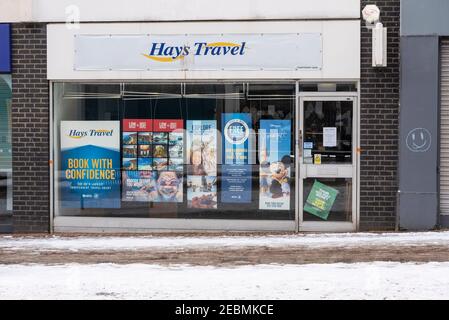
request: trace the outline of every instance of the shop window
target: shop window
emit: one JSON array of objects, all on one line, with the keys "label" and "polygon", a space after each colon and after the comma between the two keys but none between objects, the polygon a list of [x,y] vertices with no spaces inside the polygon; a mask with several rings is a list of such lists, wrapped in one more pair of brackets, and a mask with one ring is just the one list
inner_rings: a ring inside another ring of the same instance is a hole
[{"label": "shop window", "polygon": [[12,214],[12,156],[11,133],[11,100],[12,94],[11,79],[11,75],[0,75],[0,214]]},{"label": "shop window", "polygon": [[[274,97],[278,100],[288,100],[295,99],[295,91],[292,91],[291,84],[273,82],[269,83],[260,82],[262,83],[251,83],[247,85],[248,90],[247,96],[249,100],[264,99],[273,100]],[[267,90],[268,87],[271,90]]]},{"label": "shop window", "polygon": [[181,98],[182,91],[183,85],[180,83],[176,84],[170,83],[165,83],[151,84],[141,83],[137,84],[133,83],[124,83],[123,88],[122,95],[125,100],[135,100],[162,99],[166,99]]},{"label": "shop window", "polygon": [[316,156],[319,156],[319,164],[339,164],[352,163],[352,153],[353,139],[352,135],[353,129],[353,101],[304,101],[304,154],[303,158],[305,164],[311,164],[316,163]]},{"label": "shop window", "polygon": [[299,91],[306,92],[357,92],[357,85],[354,83],[329,83],[325,82],[327,83],[300,83],[299,90]]},{"label": "shop window", "polygon": [[120,84],[90,84],[68,83],[63,83],[61,88],[64,99],[76,99],[80,98],[89,99],[96,99],[119,98],[121,93]]},{"label": "shop window", "polygon": [[73,84],[58,83],[54,85],[55,162],[56,166],[55,183],[56,215],[75,216],[228,219],[270,219],[293,220],[295,199],[294,165],[291,161],[294,155],[294,141],[295,83],[274,83],[210,82],[206,83],[129,83],[89,85]]},{"label": "shop window", "polygon": [[245,83],[219,83],[215,84],[211,83],[189,83],[185,85],[185,98],[212,99],[245,99]]}]

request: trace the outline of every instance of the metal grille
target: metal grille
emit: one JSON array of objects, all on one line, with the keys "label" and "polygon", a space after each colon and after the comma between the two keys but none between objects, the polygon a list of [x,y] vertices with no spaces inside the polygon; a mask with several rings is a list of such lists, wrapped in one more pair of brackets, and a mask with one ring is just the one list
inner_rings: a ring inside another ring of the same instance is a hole
[{"label": "metal grille", "polygon": [[440,61],[441,70],[440,89],[441,104],[440,117],[441,124],[440,131],[440,213],[443,215],[449,215],[449,38],[447,38],[442,40],[441,44]]}]

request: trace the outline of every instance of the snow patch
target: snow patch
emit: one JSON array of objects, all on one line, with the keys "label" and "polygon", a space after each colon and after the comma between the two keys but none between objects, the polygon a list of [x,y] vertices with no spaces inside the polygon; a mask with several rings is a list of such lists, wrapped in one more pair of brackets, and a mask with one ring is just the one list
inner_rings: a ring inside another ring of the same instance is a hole
[{"label": "snow patch", "polygon": [[449,262],[420,264],[408,263],[374,262],[375,263],[337,264],[282,265],[259,265],[230,268],[202,267],[180,265],[167,267],[139,264],[121,265],[107,264],[85,265],[72,264],[55,266],[33,265],[0,265],[0,299],[193,299],[449,299]]},{"label": "snow patch", "polygon": [[413,246],[436,245],[449,245],[449,231],[443,232],[401,233],[359,233],[329,234],[308,234],[236,236],[131,236],[120,237],[116,236],[92,237],[87,236],[73,237],[54,236],[42,238],[28,237],[14,237],[4,236],[0,237],[0,249],[17,250],[68,250],[72,251],[87,250],[93,251],[106,250],[138,250],[155,248],[170,249],[176,250],[186,248],[194,249],[224,247],[232,248],[247,247],[274,247],[303,246],[312,248],[323,247],[349,247],[372,246]]}]

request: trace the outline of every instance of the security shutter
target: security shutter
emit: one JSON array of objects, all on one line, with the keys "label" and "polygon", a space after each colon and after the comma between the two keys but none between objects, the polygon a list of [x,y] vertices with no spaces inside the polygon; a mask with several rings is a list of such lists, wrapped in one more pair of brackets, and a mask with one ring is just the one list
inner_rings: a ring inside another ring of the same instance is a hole
[{"label": "security shutter", "polygon": [[443,215],[449,215],[449,37],[442,40],[440,48],[440,69],[440,90],[441,104],[440,117],[441,121],[440,134],[440,213]]}]

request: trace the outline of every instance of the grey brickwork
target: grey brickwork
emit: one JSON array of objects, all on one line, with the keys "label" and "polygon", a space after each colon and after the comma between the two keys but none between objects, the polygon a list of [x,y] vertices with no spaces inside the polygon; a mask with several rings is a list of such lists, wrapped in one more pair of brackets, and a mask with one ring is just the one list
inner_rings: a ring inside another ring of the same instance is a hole
[{"label": "grey brickwork", "polygon": [[395,228],[397,207],[396,198],[398,186],[397,177],[398,147],[399,81],[399,52],[400,0],[369,1],[363,0],[361,4],[361,9],[367,4],[375,4],[381,9],[381,21],[388,30],[388,67],[382,68],[375,68],[371,67],[372,59],[372,49],[371,32],[364,27],[366,23],[362,22],[361,37],[361,87],[360,137],[362,149],[360,171],[360,230],[390,230]]},{"label": "grey brickwork", "polygon": [[34,24],[12,24],[12,113],[13,182],[13,224],[14,232],[49,232],[49,227],[49,156],[49,86],[46,76],[46,24],[32,23]]}]

